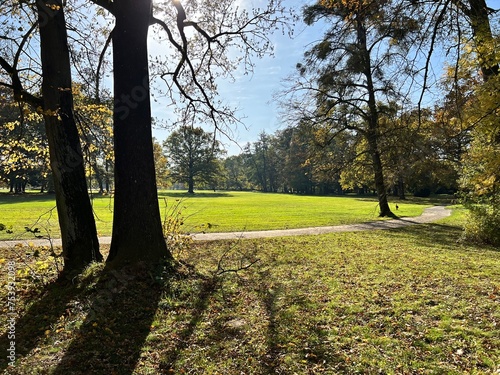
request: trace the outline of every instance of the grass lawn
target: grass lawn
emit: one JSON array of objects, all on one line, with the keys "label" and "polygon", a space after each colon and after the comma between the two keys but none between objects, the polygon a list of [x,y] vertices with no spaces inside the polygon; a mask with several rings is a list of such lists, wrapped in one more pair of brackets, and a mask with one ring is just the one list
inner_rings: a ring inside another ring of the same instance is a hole
[{"label": "grass lawn", "polygon": [[[163,217],[177,207],[181,209],[184,219],[184,232],[223,232],[294,228],[355,223],[377,220],[378,208],[375,198],[343,197],[326,197],[259,193],[255,192],[217,192],[205,191],[190,195],[183,192],[163,190],[159,192],[160,205]],[[13,233],[0,232],[0,240],[24,237],[29,238],[30,234],[25,232],[25,227],[38,227],[42,234],[56,238],[60,237],[54,196],[34,193],[17,196],[0,193],[0,222],[10,228]],[[108,196],[96,196],[92,199],[99,235],[110,235],[112,228],[113,199]],[[401,216],[418,216],[430,202],[423,200],[398,202],[399,210],[394,212]],[[396,200],[392,205],[394,210]]]},{"label": "grass lawn", "polygon": [[[500,250],[460,243],[462,214],[458,207],[453,216],[440,222],[386,231],[339,233],[317,236],[197,243],[176,255],[180,262],[174,271],[133,269],[120,273],[107,270],[101,264],[94,265],[69,283],[53,283],[54,265],[44,250],[21,247],[0,250],[2,268],[14,261],[17,270],[15,310],[19,316],[15,329],[16,367],[8,367],[5,350],[0,358],[0,369],[12,374],[344,374],[494,374],[500,372]],[[8,347],[8,305],[3,302],[1,348]],[[7,301],[7,271],[0,275],[2,301]],[[232,271],[253,262],[252,267],[236,272]]]}]

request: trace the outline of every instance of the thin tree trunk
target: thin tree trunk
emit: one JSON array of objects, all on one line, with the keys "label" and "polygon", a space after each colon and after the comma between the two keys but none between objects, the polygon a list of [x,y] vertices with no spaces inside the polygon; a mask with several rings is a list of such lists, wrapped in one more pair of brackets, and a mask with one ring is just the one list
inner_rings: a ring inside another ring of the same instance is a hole
[{"label": "thin tree trunk", "polygon": [[373,166],[374,172],[374,180],[378,198],[380,211],[379,216],[383,217],[390,216],[394,215],[390,209],[388,202],[387,193],[383,171],[383,167],[379,150],[378,151],[377,137],[372,135],[368,137],[369,151],[371,155],[372,159]]},{"label": "thin tree trunk", "polygon": [[398,195],[401,200],[406,200],[405,191],[405,186],[403,177],[399,173],[398,180]]},{"label": "thin tree trunk", "polygon": [[42,88],[45,126],[49,145],[50,159],[56,194],[56,202],[60,227],[65,264],[64,271],[70,272],[78,271],[91,262],[103,260],[99,251],[99,247],[95,222],[87,188],[81,147],[78,133],[73,114],[73,98],[71,84],[71,69],[67,41],[66,26],[62,2],[58,0],[49,0],[44,2],[37,1],[38,12],[40,27],[40,38],[43,79]]},{"label": "thin tree trunk", "polygon": [[113,32],[114,88],[115,101],[114,116],[115,178],[115,191],[112,241],[108,261],[119,265],[141,261],[156,262],[165,257],[170,257],[163,234],[157,193],[154,162],[151,123],[147,39],[152,4],[151,0],[122,0],[114,2],[116,24]]},{"label": "thin tree trunk", "polygon": [[368,109],[369,113],[366,119],[367,123],[367,130],[365,134],[368,144],[370,154],[372,158],[372,162],[374,171],[374,180],[378,198],[380,211],[378,216],[385,217],[394,215],[390,209],[388,202],[386,189],[380,152],[378,144],[379,142],[379,118],[372,73],[370,53],[367,48],[366,34],[366,30],[361,20],[358,20],[358,42],[362,50],[363,58],[365,66],[364,73],[367,81],[368,101]]},{"label": "thin tree trunk", "polygon": [[194,164],[193,155],[194,151],[192,151],[190,146],[189,155],[189,165],[188,174],[189,172],[188,179],[188,193],[190,194],[194,194]]}]

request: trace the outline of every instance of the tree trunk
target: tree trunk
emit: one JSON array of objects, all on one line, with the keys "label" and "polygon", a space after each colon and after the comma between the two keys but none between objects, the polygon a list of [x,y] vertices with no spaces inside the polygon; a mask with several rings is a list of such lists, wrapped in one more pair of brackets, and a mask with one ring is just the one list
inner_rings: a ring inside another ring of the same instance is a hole
[{"label": "tree trunk", "polygon": [[364,64],[364,74],[366,78],[366,82],[368,97],[368,115],[366,119],[367,123],[367,129],[365,134],[368,144],[370,154],[372,158],[374,173],[374,180],[378,198],[380,211],[378,216],[385,217],[394,215],[390,209],[388,202],[386,189],[380,152],[378,144],[379,142],[379,116],[376,101],[375,89],[373,81],[370,53],[367,48],[366,30],[361,20],[358,20],[357,29],[358,43],[361,49],[362,57]]},{"label": "tree trunk", "polygon": [[49,0],[45,2],[37,2],[40,30],[41,57],[43,78],[42,87],[44,118],[49,147],[52,175],[54,179],[57,207],[65,262],[64,271],[70,273],[78,271],[91,262],[103,260],[99,251],[99,247],[95,222],[87,188],[81,146],[73,112],[73,98],[71,84],[71,69],[67,42],[66,25],[61,0]]},{"label": "tree trunk", "polygon": [[190,194],[194,194],[194,165],[193,156],[191,151],[190,149],[189,160],[189,165],[188,174],[189,172],[188,179],[188,193]]},{"label": "tree trunk", "polygon": [[405,191],[405,187],[404,180],[401,174],[399,174],[398,179],[398,193],[399,199],[404,200],[406,200]]},{"label": "tree trunk", "polygon": [[194,194],[194,182],[192,177],[190,177],[188,183],[188,193],[190,194]]},{"label": "tree trunk", "polygon": [[378,144],[376,136],[372,135],[368,137],[369,150],[370,154],[371,154],[374,172],[374,179],[379,205],[380,210],[379,217],[394,216],[394,215],[390,209],[388,202],[384,176],[383,173],[383,167],[381,159],[380,152],[378,149]]},{"label": "tree trunk", "polygon": [[156,185],[151,124],[147,39],[152,4],[150,0],[121,0],[114,3],[116,25],[113,34],[114,93],[115,97],[114,110],[115,181],[115,192],[112,241],[108,261],[119,266],[140,261],[157,262],[164,257],[170,257],[163,234]]},{"label": "tree trunk", "polygon": [[494,37],[491,28],[489,19],[488,8],[485,0],[469,0],[470,10],[466,14],[469,19],[472,30],[477,51],[478,60],[483,78],[485,82],[490,78],[499,74],[499,65],[496,56]]}]

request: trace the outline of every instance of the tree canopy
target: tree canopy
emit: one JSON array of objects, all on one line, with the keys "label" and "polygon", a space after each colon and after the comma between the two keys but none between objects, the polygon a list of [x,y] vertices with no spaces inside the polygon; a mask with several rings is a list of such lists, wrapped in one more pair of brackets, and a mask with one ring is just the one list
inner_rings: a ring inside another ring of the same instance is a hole
[{"label": "tree canopy", "polygon": [[194,190],[195,183],[211,186],[215,188],[221,172],[218,158],[222,155],[223,152],[218,141],[214,139],[213,133],[205,132],[202,127],[184,126],[175,131],[164,141],[163,146],[168,159],[169,170],[171,179],[180,182],[184,182],[188,184],[188,192],[192,194]]}]

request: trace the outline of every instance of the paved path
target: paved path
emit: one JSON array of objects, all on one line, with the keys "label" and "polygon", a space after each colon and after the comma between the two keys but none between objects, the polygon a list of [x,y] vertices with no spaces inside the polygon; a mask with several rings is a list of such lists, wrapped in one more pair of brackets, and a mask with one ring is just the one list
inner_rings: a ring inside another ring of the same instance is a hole
[{"label": "paved path", "polygon": [[[219,233],[199,233],[191,235],[194,240],[199,241],[208,241],[234,239],[242,239],[263,238],[289,236],[310,235],[314,235],[337,232],[376,230],[382,230],[400,228],[406,226],[432,222],[451,215],[451,210],[447,209],[443,206],[435,206],[425,209],[421,216],[363,223],[333,226],[316,227],[293,229],[258,231]],[[26,245],[31,242],[35,246],[46,246],[50,244],[48,240],[18,240],[16,241],[0,241],[0,248],[11,247],[20,243]],[[100,244],[110,244],[112,237],[99,237]],[[60,246],[62,241],[58,238],[51,241],[54,246]]]}]

